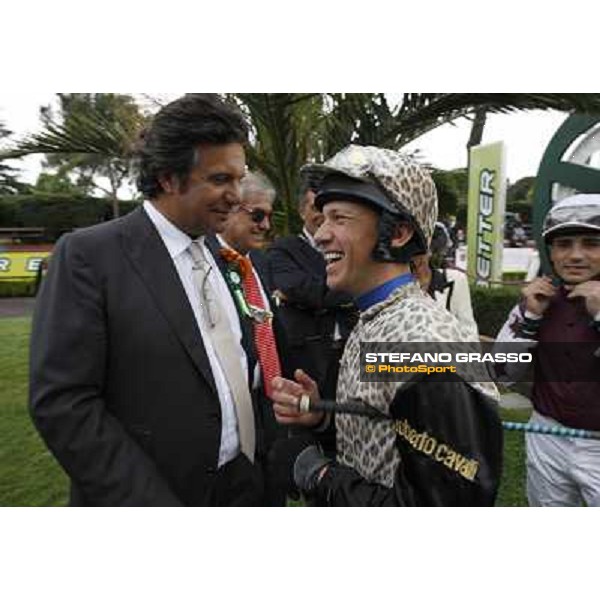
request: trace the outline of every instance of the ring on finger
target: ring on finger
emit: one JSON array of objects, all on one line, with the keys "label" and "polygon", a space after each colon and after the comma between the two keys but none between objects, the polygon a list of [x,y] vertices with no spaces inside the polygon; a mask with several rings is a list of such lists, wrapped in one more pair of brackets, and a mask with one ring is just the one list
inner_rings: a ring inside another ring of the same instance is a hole
[{"label": "ring on finger", "polygon": [[300,413],[306,413],[310,412],[310,399],[308,394],[302,394],[301,398],[299,400],[298,408]]}]

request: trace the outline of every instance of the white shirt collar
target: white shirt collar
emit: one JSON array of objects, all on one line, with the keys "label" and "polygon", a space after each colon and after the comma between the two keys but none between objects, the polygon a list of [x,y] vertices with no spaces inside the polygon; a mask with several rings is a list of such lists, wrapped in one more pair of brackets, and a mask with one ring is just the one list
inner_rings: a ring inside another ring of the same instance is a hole
[{"label": "white shirt collar", "polygon": [[[231,246],[220,234],[216,235],[218,241],[222,247],[230,249],[235,251],[239,253],[236,249]],[[242,256],[244,256],[248,258],[250,258],[248,253]]]},{"label": "white shirt collar", "polygon": [[318,250],[318,247],[315,241],[313,236],[309,233],[306,227],[303,228],[303,233],[304,235],[307,239],[310,245],[314,248]]},{"label": "white shirt collar", "polygon": [[180,255],[187,251],[192,241],[190,237],[178,228],[172,223],[149,201],[144,201],[143,207],[148,216],[155,226],[165,245],[171,258],[174,259]]}]

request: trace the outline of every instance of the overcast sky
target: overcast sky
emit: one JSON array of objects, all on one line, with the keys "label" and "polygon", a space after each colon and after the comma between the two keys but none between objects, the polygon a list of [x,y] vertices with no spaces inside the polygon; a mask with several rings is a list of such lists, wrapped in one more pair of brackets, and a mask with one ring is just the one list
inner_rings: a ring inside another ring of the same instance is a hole
[{"label": "overcast sky", "polygon": [[[507,147],[507,175],[511,182],[515,182],[519,178],[536,174],[544,151],[552,137],[560,125],[566,118],[566,114],[557,112],[530,111],[515,113],[508,115],[493,115],[488,118],[484,136],[484,143],[504,141]],[[455,125],[447,125],[439,128],[424,136],[407,146],[408,150],[421,149],[422,158],[440,169],[452,169],[466,166],[466,145],[470,131],[470,123],[463,119]],[[18,136],[38,131],[40,127],[39,116],[39,107],[50,103],[55,95],[50,93],[4,93],[0,94],[0,121]],[[23,179],[34,182],[40,170],[40,158],[30,157],[13,164],[21,169]],[[178,94],[162,94],[166,98],[176,97]],[[157,93],[150,96],[162,96]]]}]

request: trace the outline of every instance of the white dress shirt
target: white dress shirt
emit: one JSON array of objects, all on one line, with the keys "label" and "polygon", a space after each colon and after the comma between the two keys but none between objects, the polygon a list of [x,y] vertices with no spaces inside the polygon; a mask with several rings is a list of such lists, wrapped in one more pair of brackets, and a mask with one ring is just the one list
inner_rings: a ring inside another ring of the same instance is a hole
[{"label": "white dress shirt", "polygon": [[[219,454],[219,467],[234,459],[240,452],[239,434],[234,402],[224,373],[210,339],[200,306],[200,295],[194,283],[193,272],[194,263],[188,249],[192,242],[191,238],[174,225],[148,201],[144,201],[143,207],[156,228],[175,266],[191,306],[202,337],[216,385],[221,407],[222,426]],[[237,312],[226,283],[209,250],[205,246],[205,255],[212,268],[208,276],[211,284],[218,294],[220,302],[219,307],[226,315],[229,320],[235,341],[239,344],[239,354],[244,374],[247,380],[247,358],[241,342],[242,335]]]}]

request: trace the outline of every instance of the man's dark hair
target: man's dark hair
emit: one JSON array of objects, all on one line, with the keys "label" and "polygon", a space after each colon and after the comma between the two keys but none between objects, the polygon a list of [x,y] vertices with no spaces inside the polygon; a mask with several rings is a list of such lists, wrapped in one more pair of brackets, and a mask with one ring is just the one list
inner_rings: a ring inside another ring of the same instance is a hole
[{"label": "man's dark hair", "polygon": [[298,210],[302,211],[307,202],[307,198],[306,195],[308,191],[318,192],[318,183],[305,174],[302,174],[300,178],[300,182],[298,190]]},{"label": "man's dark hair", "polygon": [[138,149],[138,188],[146,198],[155,198],[163,191],[159,178],[166,176],[175,176],[185,188],[190,173],[197,161],[196,150],[197,146],[203,144],[212,144],[219,145],[233,143],[245,144],[248,139],[248,128],[241,114],[234,105],[227,103],[216,94],[187,94],[164,107],[154,118],[151,124],[142,135]]},{"label": "man's dark hair", "polygon": [[297,200],[297,207],[299,211],[303,210],[307,202],[306,193],[312,188],[305,182],[301,182],[298,193]]}]

